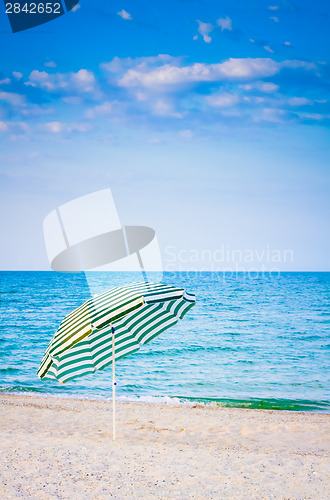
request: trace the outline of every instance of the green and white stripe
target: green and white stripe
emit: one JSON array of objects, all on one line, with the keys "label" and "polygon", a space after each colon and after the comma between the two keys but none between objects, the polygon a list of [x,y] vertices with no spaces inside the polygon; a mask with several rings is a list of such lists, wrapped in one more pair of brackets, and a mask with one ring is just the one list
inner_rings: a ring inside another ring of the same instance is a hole
[{"label": "green and white stripe", "polygon": [[143,283],[137,283],[127,287],[115,288],[95,298],[88,301],[70,314],[64,319],[49,346],[38,371],[38,377],[43,378],[53,378],[62,383],[80,376],[100,370],[112,363],[112,326],[115,332],[115,361],[139,350],[140,345],[148,342],[168,328],[177,323],[195,303],[195,296],[187,293],[184,289],[161,284]]}]

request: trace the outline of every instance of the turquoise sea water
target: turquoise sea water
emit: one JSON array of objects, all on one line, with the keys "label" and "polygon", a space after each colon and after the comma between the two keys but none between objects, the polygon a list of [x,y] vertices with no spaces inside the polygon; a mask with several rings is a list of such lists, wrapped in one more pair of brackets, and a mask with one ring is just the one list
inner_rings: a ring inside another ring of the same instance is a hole
[{"label": "turquoise sea water", "polygon": [[[118,400],[217,404],[227,406],[330,412],[330,273],[284,273],[275,277],[265,275],[248,276],[243,274],[227,275],[216,273],[165,273],[163,281],[175,285],[181,285],[196,295],[197,303],[181,322],[132,355],[119,361],[116,366]],[[0,393],[26,393],[57,396],[111,399],[111,368],[62,385],[54,381],[40,381],[35,375],[48,343],[64,316],[90,296],[85,275],[49,272],[0,272],[0,305],[1,324],[0,337]],[[115,273],[109,278],[116,285],[138,280],[130,273]],[[106,275],[89,273],[87,280],[102,285]]]}]

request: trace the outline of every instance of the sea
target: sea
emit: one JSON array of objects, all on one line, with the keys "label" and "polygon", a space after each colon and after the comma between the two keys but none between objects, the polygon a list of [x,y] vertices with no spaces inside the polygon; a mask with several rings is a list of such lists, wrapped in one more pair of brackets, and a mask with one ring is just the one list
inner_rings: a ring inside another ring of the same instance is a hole
[{"label": "sea", "polygon": [[[231,274],[206,272],[170,272],[161,276],[164,283],[181,286],[196,296],[196,304],[181,321],[135,353],[116,362],[117,400],[166,404],[201,405],[330,413],[330,272],[285,272],[274,275],[263,273],[248,274],[242,273]],[[91,291],[95,285],[101,290],[138,281],[133,273],[71,273],[2,271],[0,275],[0,393],[111,400],[112,396],[112,367],[61,385],[54,380],[38,380],[37,371],[45,350],[63,318],[91,296]]]}]

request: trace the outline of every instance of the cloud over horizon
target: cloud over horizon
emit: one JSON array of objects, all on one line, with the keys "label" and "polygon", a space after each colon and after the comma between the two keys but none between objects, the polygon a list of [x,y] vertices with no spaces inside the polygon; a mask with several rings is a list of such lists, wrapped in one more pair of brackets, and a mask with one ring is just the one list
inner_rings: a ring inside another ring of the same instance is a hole
[{"label": "cloud over horizon", "polygon": [[[11,82],[9,77],[3,79],[0,91],[0,102],[1,134],[8,133],[12,130],[11,122],[27,123],[26,132],[33,129],[40,133],[44,123],[44,133],[93,133],[91,122],[105,121],[110,129],[112,123],[119,122],[130,126],[142,118],[146,126],[148,122],[154,127],[175,126],[180,120],[182,130],[191,130],[190,122],[193,116],[195,127],[219,123],[230,118],[232,124],[241,127],[248,124],[293,122],[326,123],[330,112],[328,98],[320,98],[316,89],[314,95],[297,93],[295,84],[291,88],[290,81],[300,75],[299,79],[307,78],[320,81],[320,74],[328,75],[328,65],[293,59],[277,61],[269,57],[261,58],[229,58],[220,62],[206,63],[194,62],[187,64],[184,57],[174,57],[168,54],[160,54],[156,56],[129,58],[114,57],[111,61],[99,63],[99,71],[83,68],[75,72],[51,72],[35,69],[31,71],[27,79],[21,78],[15,84],[15,92],[11,92]],[[304,105],[314,109],[307,114],[300,111]],[[69,114],[74,116],[74,120],[66,118]],[[19,128],[23,134],[25,129],[20,124]],[[52,121],[46,118],[52,113]]]}]

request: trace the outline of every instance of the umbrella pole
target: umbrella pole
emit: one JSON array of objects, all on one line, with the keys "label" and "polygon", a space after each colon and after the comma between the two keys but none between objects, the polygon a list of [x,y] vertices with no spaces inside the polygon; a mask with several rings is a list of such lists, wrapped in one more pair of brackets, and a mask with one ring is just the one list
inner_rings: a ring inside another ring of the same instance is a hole
[{"label": "umbrella pole", "polygon": [[115,411],[115,391],[116,387],[115,374],[115,331],[113,327],[112,328],[112,377],[113,387],[112,391],[113,401],[113,440],[116,440],[116,430]]}]

